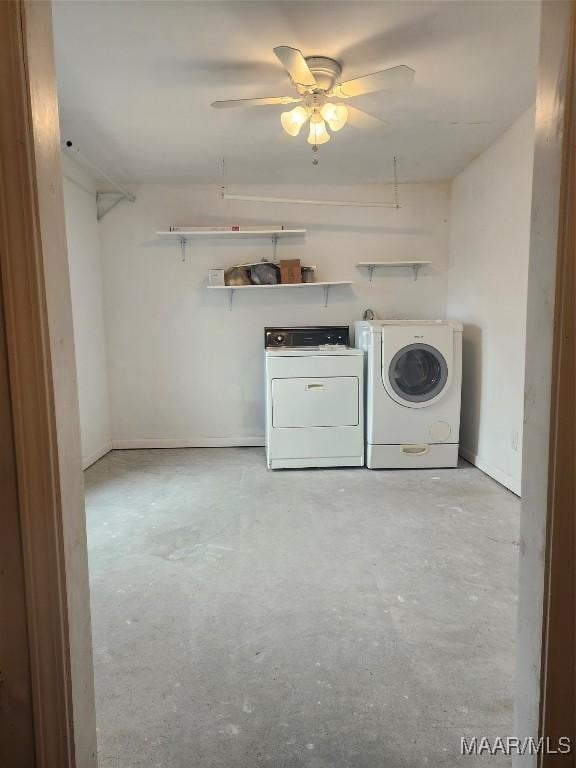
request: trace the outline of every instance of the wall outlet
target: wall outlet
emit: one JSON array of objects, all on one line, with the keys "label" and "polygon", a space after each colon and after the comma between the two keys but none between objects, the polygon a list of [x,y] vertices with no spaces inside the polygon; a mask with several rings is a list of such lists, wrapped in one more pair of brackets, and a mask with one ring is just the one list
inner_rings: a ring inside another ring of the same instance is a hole
[{"label": "wall outlet", "polygon": [[518,451],[519,443],[519,433],[517,430],[513,430],[511,434],[511,447],[514,451]]}]

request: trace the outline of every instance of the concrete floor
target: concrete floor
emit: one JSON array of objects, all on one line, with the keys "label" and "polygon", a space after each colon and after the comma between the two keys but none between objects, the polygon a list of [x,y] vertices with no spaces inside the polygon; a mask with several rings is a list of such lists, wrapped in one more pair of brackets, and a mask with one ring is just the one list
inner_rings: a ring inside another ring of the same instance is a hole
[{"label": "concrete floor", "polygon": [[262,448],[135,451],[112,452],[86,472],[100,768],[411,768],[415,766],[510,765],[509,758],[459,757],[461,735],[511,735],[519,499],[466,463],[456,470],[397,471],[339,470],[267,472]]}]

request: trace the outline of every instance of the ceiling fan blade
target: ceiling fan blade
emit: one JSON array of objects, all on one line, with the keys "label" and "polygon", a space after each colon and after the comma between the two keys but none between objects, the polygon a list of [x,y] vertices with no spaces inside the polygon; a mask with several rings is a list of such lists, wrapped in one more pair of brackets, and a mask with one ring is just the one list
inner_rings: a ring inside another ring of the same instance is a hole
[{"label": "ceiling fan blade", "polygon": [[270,97],[243,99],[216,101],[214,101],[211,106],[218,109],[238,107],[257,106],[279,105],[283,105],[301,102],[301,98],[286,96],[280,97]]},{"label": "ceiling fan blade", "polygon": [[354,127],[374,132],[381,132],[388,124],[387,122],[368,113],[362,110],[347,104],[346,108],[348,111],[348,122]]},{"label": "ceiling fan blade", "polygon": [[400,66],[394,67],[340,83],[335,89],[335,93],[341,98],[348,98],[365,94],[385,89],[411,85],[414,79],[415,71],[411,68],[401,64]]},{"label": "ceiling fan blade", "polygon": [[313,87],[318,85],[301,51],[297,49],[287,46],[278,46],[273,49],[277,57],[289,74],[293,82],[300,85]]}]

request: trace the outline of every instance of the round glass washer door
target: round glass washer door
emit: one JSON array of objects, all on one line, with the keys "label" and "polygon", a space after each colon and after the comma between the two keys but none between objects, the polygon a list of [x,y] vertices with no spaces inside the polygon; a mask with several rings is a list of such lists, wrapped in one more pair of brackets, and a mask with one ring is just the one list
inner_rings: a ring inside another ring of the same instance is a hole
[{"label": "round glass washer door", "polygon": [[416,403],[424,403],[437,397],[445,387],[448,379],[448,367],[444,356],[435,348],[429,345],[421,343],[414,343],[404,347],[395,354],[390,363],[388,374],[390,384],[395,393],[405,401]]}]

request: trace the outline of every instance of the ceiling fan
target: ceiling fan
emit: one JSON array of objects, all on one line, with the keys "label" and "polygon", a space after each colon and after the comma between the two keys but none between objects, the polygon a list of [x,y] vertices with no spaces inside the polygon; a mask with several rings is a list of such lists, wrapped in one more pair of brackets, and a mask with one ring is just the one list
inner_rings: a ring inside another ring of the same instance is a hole
[{"label": "ceiling fan", "polygon": [[297,136],[305,123],[310,120],[308,142],[316,152],[319,145],[326,143],[331,137],[326,127],[326,122],[332,132],[339,131],[349,120],[364,128],[382,127],[383,121],[357,108],[339,103],[344,100],[389,88],[412,85],[415,73],[411,67],[401,65],[342,82],[340,78],[342,70],[340,63],[333,59],[321,56],[304,56],[300,50],[287,46],[279,46],[272,49],[287,72],[298,95],[217,101],[211,104],[216,108],[302,104],[281,114],[281,125],[290,136]]}]

